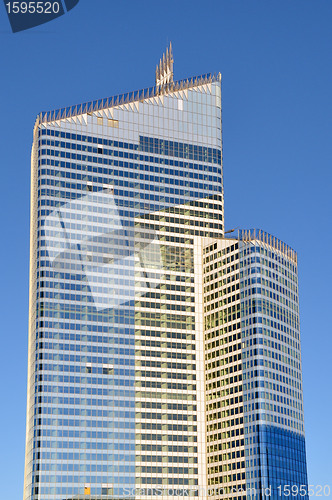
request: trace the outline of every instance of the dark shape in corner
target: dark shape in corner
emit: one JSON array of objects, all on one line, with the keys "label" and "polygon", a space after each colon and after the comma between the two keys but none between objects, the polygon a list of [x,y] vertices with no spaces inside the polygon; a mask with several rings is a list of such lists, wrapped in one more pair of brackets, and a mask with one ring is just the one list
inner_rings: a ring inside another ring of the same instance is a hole
[{"label": "dark shape in corner", "polygon": [[13,33],[15,33],[36,27],[37,26],[44,24],[57,18],[63,15],[68,11],[74,8],[78,4],[79,0],[64,0],[65,8],[64,8],[62,0],[38,0],[39,11],[37,13],[36,2],[28,2],[21,0],[13,2],[14,1],[3,0],[8,17]]}]

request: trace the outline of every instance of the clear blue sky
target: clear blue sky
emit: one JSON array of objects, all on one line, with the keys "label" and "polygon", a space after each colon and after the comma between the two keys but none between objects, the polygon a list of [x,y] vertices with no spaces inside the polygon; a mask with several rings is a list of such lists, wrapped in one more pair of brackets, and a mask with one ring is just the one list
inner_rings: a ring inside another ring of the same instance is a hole
[{"label": "clear blue sky", "polygon": [[332,484],[331,399],[331,254],[332,74],[332,0],[234,0],[196,1],[80,0],[79,5],[66,15],[44,26],[12,35],[4,7],[0,6],[1,77],[1,240],[1,410],[0,415],[1,451],[0,455],[1,499],[16,500],[22,498],[24,461],[27,351],[30,158],[33,124],[38,112],[104,97],[153,85],[155,67],[169,40],[173,42],[176,79],[209,72],[221,72],[223,76],[223,127],[226,230],[235,226],[262,228],[290,244],[299,253],[299,268],[305,419],[309,484]]}]

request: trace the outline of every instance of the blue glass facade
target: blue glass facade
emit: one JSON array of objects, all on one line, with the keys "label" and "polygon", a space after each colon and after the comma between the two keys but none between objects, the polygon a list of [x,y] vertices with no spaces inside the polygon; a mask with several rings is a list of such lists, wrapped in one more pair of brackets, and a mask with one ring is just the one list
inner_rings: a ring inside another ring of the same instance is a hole
[{"label": "blue glass facade", "polygon": [[[190,488],[190,495],[203,500],[208,496],[238,500],[286,496],[283,486],[300,488],[307,485],[303,416],[296,252],[263,231],[240,231],[237,238],[224,238],[220,77],[207,76],[175,83],[161,75],[157,86],[150,89],[41,114],[36,122],[32,153],[30,303],[26,463],[24,500],[69,500],[83,497],[96,499],[137,497],[142,500],[158,495],[161,488]],[[303,488],[294,498],[303,498]]]},{"label": "blue glass facade", "polygon": [[260,230],[240,230],[237,237],[209,240],[204,248],[204,293],[206,370],[208,482],[212,496],[237,500],[296,497],[306,497],[307,483],[303,413],[300,344],[298,306],[297,257],[294,251],[278,239]]},{"label": "blue glass facade", "polygon": [[[36,124],[32,160],[32,224],[28,409],[25,500],[58,500],[88,494],[102,499],[112,495],[123,497],[136,486],[153,485],[177,486],[198,485],[202,446],[197,423],[200,419],[196,395],[198,375],[194,294],[193,238],[223,233],[223,200],[221,154],[220,81],[215,79],[202,89],[187,90],[186,95],[163,94],[163,102],[138,102],[130,109],[105,109],[103,116],[93,113],[56,123],[43,115]],[[196,122],[196,141],[188,130]],[[203,128],[200,122],[209,114],[209,124]],[[165,405],[168,410],[168,422],[164,422]],[[169,368],[165,381],[163,367]],[[157,458],[163,451],[162,465]]]},{"label": "blue glass facade", "polygon": [[[284,497],[283,484],[291,485],[299,493],[295,497],[300,498],[300,486],[307,489],[306,464],[304,438],[299,322],[298,299],[297,260],[295,252],[277,239],[261,231],[250,230],[240,232],[240,263],[242,354],[244,401],[244,416],[246,463],[246,479],[248,491],[264,491],[272,487],[272,498]],[[247,498],[256,498],[255,493]],[[265,493],[260,493],[263,499]]]},{"label": "blue glass facade", "polygon": [[258,445],[260,450],[261,463],[262,485],[268,485],[271,489],[271,498],[287,498],[290,496],[284,488],[288,485],[291,491],[291,497],[297,500],[301,498],[308,499],[307,490],[308,486],[306,460],[305,441],[304,437],[299,434],[275,426],[257,425],[257,429],[256,433]]}]

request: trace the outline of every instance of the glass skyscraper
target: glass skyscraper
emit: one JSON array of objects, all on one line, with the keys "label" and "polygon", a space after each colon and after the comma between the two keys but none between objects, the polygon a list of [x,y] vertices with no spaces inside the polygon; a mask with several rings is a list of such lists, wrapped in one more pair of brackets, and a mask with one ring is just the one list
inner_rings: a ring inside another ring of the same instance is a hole
[{"label": "glass skyscraper", "polygon": [[[276,238],[260,230],[240,231],[236,238],[221,238],[210,242],[204,249],[204,290],[205,306],[207,433],[208,478],[210,488],[217,489],[221,486],[226,498],[308,498],[306,494],[307,482],[303,415],[298,299],[297,256],[291,248]],[[288,496],[286,486],[294,488]],[[246,492],[243,497],[239,496],[239,491]]]},{"label": "glass skyscraper", "polygon": [[155,87],[38,115],[35,126],[32,153],[29,343],[26,452],[24,500],[67,500],[77,498],[103,499],[190,496],[201,498],[266,498],[269,487],[273,498],[283,497],[283,484],[294,485],[299,489],[307,485],[303,420],[296,253],[285,244],[261,231],[242,231],[230,238],[224,235],[220,75],[205,75],[177,82],[173,81],[173,59],[171,46],[157,67]]}]

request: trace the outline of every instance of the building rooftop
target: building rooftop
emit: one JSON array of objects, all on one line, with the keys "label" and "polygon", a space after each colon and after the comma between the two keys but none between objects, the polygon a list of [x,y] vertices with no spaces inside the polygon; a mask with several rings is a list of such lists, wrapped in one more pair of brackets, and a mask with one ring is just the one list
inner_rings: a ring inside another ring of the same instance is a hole
[{"label": "building rooftop", "polygon": [[221,74],[205,74],[178,81],[173,81],[173,57],[171,43],[170,46],[160,60],[160,64],[156,69],[156,82],[155,86],[139,90],[110,97],[87,102],[46,112],[41,112],[37,117],[36,125],[49,122],[72,117],[83,114],[97,112],[97,111],[146,99],[174,92],[192,88],[198,86],[215,82],[221,80]]},{"label": "building rooftop", "polygon": [[247,242],[258,241],[262,243],[270,246],[276,250],[282,253],[296,263],[297,263],[297,253],[291,247],[274,236],[260,229],[242,229],[238,231],[238,239],[242,241]]}]

